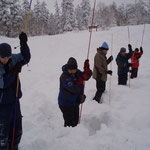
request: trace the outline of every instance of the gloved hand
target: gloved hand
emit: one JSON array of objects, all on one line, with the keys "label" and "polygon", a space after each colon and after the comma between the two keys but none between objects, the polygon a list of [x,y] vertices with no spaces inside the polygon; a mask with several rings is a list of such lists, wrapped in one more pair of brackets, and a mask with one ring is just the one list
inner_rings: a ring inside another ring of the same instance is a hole
[{"label": "gloved hand", "polygon": [[112,75],[113,72],[110,70],[108,70],[107,73],[108,74]]},{"label": "gloved hand", "polygon": [[89,66],[89,59],[86,59],[84,63],[84,68],[89,68],[90,64]]},{"label": "gloved hand", "polygon": [[84,70],[85,72],[89,72],[90,68],[89,70],[90,65],[89,64],[89,60],[87,58],[84,63]]},{"label": "gloved hand", "polygon": [[143,52],[143,48],[141,46],[140,48],[140,52]]},{"label": "gloved hand", "polygon": [[128,47],[129,51],[133,49],[132,48],[131,44],[128,44]]},{"label": "gloved hand", "polygon": [[25,35],[27,34],[23,32],[19,35],[20,43],[27,43],[28,39],[27,35]]},{"label": "gloved hand", "polygon": [[130,67],[134,64],[129,63],[128,62],[127,67]]}]

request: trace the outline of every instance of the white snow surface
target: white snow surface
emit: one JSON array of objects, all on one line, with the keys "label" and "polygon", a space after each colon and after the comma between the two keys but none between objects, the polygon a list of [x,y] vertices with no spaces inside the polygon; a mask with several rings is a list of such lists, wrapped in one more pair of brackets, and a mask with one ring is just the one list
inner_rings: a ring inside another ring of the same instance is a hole
[{"label": "white snow surface", "polygon": [[[150,25],[146,25],[143,44],[144,54],[140,61],[139,75],[137,79],[131,80],[130,88],[127,86],[117,86],[117,68],[115,59],[121,47],[127,47],[128,43],[128,27],[116,27],[106,31],[93,31],[91,44],[90,55],[89,59],[91,68],[93,69],[94,57],[97,47],[100,47],[103,41],[108,42],[109,46],[113,45],[113,52],[114,60],[112,65],[113,75],[111,79],[112,83],[111,94],[111,102],[109,105],[110,83],[110,76],[108,76],[107,89],[103,96],[103,104],[99,104],[92,100],[96,91],[95,81],[91,78],[87,83],[86,81],[85,93],[87,97],[85,104],[84,102],[81,122],[77,127],[73,128],[69,127],[65,128],[63,126],[63,117],[58,106],[59,78],[62,72],[61,68],[67,61],[71,57],[76,57],[79,67],[82,71],[84,60],[86,59],[90,33],[88,31],[78,32],[73,32],[52,36],[48,36],[30,37],[28,43],[31,50],[32,58],[28,66],[24,67],[20,75],[22,85],[23,95],[21,99],[21,105],[23,117],[23,136],[20,145],[20,150],[150,150],[150,93],[149,91],[150,87],[150,52],[149,48],[150,34]],[[130,38],[133,48],[140,47],[142,38],[143,25],[137,26],[130,26]],[[18,39],[11,39],[4,37],[0,37],[0,43],[7,42],[13,47],[18,45],[19,41]],[[109,57],[111,53],[109,49],[107,56]],[[113,44],[111,44],[112,35],[113,33]],[[14,54],[20,50],[13,50]]]}]

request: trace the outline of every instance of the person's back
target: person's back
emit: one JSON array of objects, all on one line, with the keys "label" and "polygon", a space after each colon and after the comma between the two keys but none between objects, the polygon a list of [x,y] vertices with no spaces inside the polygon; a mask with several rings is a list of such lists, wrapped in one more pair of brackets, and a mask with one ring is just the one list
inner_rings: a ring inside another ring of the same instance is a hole
[{"label": "person's back", "polygon": [[120,51],[117,56],[116,61],[118,68],[118,84],[121,85],[125,85],[127,84],[127,80],[128,76],[127,78],[128,75],[127,75],[129,71],[129,67],[132,65],[127,61],[131,58],[132,54],[132,48],[130,44],[128,45],[129,49],[129,53],[126,53],[126,50],[123,46],[120,50]]},{"label": "person's back", "polygon": [[132,67],[131,74],[131,79],[136,78],[138,74],[139,62],[139,60],[143,54],[143,49],[144,48],[140,47],[140,52],[139,51],[138,47],[137,49],[136,47],[132,55],[131,60]]}]

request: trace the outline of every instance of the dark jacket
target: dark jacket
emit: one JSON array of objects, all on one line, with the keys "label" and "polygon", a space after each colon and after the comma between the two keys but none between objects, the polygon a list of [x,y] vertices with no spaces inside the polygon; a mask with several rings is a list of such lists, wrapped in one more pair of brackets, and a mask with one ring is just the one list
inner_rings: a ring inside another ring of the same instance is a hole
[{"label": "dark jacket", "polygon": [[98,50],[97,51],[97,52],[94,58],[94,63],[93,74],[93,78],[97,80],[100,78],[102,81],[106,81],[107,79],[107,67],[108,65],[111,61],[108,60],[106,56],[107,55],[104,55],[102,51]]},{"label": "dark jacket", "polygon": [[[18,64],[16,63],[21,63],[23,65],[27,64],[30,60],[31,57],[29,48],[27,44],[21,44],[21,52],[20,54],[16,54],[12,55],[12,57],[10,61],[9,61],[7,65],[7,69],[6,69],[5,70],[5,74],[3,76],[4,84],[4,88],[2,89],[0,89],[0,105],[3,104],[1,105],[13,104],[16,100],[16,96],[17,80],[17,73],[12,72],[13,68]],[[20,82],[19,80],[18,97],[19,98],[21,98],[22,97],[21,86]],[[21,57],[19,56],[22,56],[22,59],[20,59]],[[6,65],[5,67],[6,68]]]},{"label": "dark jacket", "polygon": [[118,66],[118,75],[122,75],[127,73],[128,71],[129,73],[129,66],[128,66],[129,64],[128,60],[131,58],[132,54],[132,49],[128,52],[130,53],[128,53],[124,56],[123,57],[120,53],[117,55],[116,62]]},{"label": "dark jacket", "polygon": [[63,73],[62,74],[60,77],[60,89],[58,99],[58,104],[61,106],[70,106],[79,105],[81,101],[83,95],[84,83],[83,84],[82,80],[84,81],[88,80],[91,76],[92,75],[92,71],[90,69],[89,72],[80,72],[82,71],[78,70],[77,71],[74,75],[70,75],[67,70],[67,65],[64,65],[62,68]]}]

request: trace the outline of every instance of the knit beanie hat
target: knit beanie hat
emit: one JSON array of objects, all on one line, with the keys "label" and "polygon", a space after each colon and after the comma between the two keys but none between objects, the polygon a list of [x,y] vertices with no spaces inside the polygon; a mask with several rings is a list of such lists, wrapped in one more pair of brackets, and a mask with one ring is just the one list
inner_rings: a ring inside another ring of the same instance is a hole
[{"label": "knit beanie hat", "polygon": [[126,52],[126,48],[122,47],[120,50],[120,52]]},{"label": "knit beanie hat", "polygon": [[137,48],[135,48],[135,51],[139,52],[139,49]]},{"label": "knit beanie hat", "polygon": [[10,45],[6,43],[2,43],[1,45],[0,43],[0,57],[2,58],[6,58],[11,57],[11,46]]},{"label": "knit beanie hat", "polygon": [[67,69],[77,69],[78,67],[76,59],[72,57],[70,57],[67,63]]},{"label": "knit beanie hat", "polygon": [[100,48],[99,46],[100,51],[101,50],[109,50],[109,47],[107,43],[105,41]]}]

